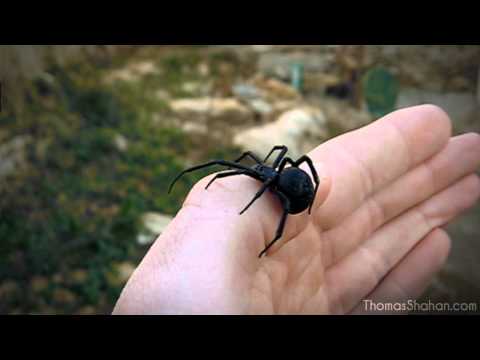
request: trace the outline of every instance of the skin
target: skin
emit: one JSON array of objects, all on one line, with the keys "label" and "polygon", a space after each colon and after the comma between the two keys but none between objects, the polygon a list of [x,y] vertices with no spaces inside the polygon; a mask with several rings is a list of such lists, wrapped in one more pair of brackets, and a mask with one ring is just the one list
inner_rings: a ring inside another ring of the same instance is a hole
[{"label": "skin", "polygon": [[114,314],[355,314],[365,312],[364,299],[371,299],[377,302],[400,302],[419,297],[448,258],[451,240],[442,227],[475,204],[480,196],[480,181],[475,172],[480,167],[480,135],[473,133],[452,137],[450,119],[440,108],[428,104],[397,111],[361,129],[345,134],[320,145],[308,154],[313,160],[321,182],[310,217],[307,211],[288,217],[283,236],[261,260],[256,256],[274,236],[281,213],[281,206],[273,194],[267,192],[242,217],[238,214],[262,184],[243,175],[218,180],[205,192],[205,186],[213,175],[202,180],[191,190],[181,210],[166,230],[153,245],[126,285],[114,309]]}]

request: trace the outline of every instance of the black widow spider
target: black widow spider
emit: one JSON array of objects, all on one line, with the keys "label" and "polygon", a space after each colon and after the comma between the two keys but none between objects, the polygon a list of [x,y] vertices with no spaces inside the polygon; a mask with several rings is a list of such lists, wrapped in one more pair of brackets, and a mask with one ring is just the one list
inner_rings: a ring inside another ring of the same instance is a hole
[{"label": "black widow spider", "polygon": [[[251,152],[248,151],[242,154],[238,159],[233,162],[222,160],[214,160],[207,163],[192,167],[181,172],[173,181],[168,192],[170,193],[176,181],[186,173],[198,170],[207,167],[215,165],[227,166],[229,170],[234,169],[238,169],[217,174],[207,185],[206,190],[215,180],[236,175],[247,175],[263,183],[263,185],[250,202],[240,213],[241,215],[268,189],[278,196],[283,208],[283,214],[276,232],[276,236],[259,255],[261,258],[275,242],[281,238],[285,226],[287,214],[298,214],[309,208],[309,214],[310,214],[320,181],[312,161],[309,157],[305,155],[294,161],[290,158],[285,156],[288,151],[287,146],[274,146],[263,162]],[[297,166],[305,162],[307,163],[311,171],[316,185],[314,187],[309,175]],[[275,150],[281,150],[271,167],[265,164]],[[257,164],[250,167],[238,163],[246,157],[250,157]],[[285,168],[288,163],[292,167]]]}]

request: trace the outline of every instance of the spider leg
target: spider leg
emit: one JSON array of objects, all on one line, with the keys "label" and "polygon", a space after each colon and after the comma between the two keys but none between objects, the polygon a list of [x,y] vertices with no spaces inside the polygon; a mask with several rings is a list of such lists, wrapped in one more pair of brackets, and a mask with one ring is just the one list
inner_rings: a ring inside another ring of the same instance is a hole
[{"label": "spider leg", "polygon": [[205,190],[209,188],[212,183],[218,179],[236,175],[248,175],[250,174],[246,172],[248,171],[242,170],[235,170],[237,171],[233,171],[221,173],[216,175],[208,184],[205,188]]},{"label": "spider leg", "polygon": [[281,162],[279,166],[278,171],[279,173],[283,171],[286,165],[289,164],[293,166],[295,166],[295,162],[290,158],[289,157],[285,157]]},{"label": "spider leg", "polygon": [[283,146],[274,146],[270,152],[266,157],[263,162],[265,163],[268,159],[273,153],[273,152],[277,150],[281,150],[280,154],[274,162],[273,166],[271,166],[275,169],[276,168],[278,164],[288,151],[288,149],[286,146],[282,145]]},{"label": "spider leg", "polygon": [[296,161],[294,166],[298,167],[301,163],[306,162],[308,165],[312,173],[315,182],[315,186],[314,195],[310,204],[309,209],[309,214],[311,214],[311,210],[316,196],[320,181],[317,173],[312,161],[308,156],[304,155]]},{"label": "spider leg", "polygon": [[258,198],[267,190],[270,185],[275,179],[276,178],[271,178],[265,182],[257,193],[247,206],[240,212],[240,215],[242,215]]},{"label": "spider leg", "polygon": [[169,188],[168,193],[170,193],[174,185],[184,174],[204,168],[215,165],[220,165],[229,167],[241,170],[249,171],[250,173],[251,169],[250,168],[240,164],[234,163],[229,161],[219,160],[214,160],[203,164],[189,168],[183,171],[174,179]]},{"label": "spider leg", "polygon": [[[262,164],[261,160],[254,154],[250,151],[248,151],[244,153],[238,158],[233,162],[238,163],[242,160],[247,157],[249,157],[258,164]],[[230,167],[229,169],[231,169]]]},{"label": "spider leg", "polygon": [[269,243],[263,251],[259,254],[259,258],[260,258],[273,246],[276,241],[280,239],[283,233],[286,221],[290,208],[290,203],[287,197],[283,194],[279,192],[275,192],[279,197],[282,204],[283,209],[283,213],[279,224],[277,229],[275,238]]},{"label": "spider leg", "polygon": [[256,155],[249,151],[243,153],[240,157],[233,162],[237,163],[239,162],[243,159],[247,157],[249,157],[253,160],[258,164],[259,164],[263,163],[261,161]]}]

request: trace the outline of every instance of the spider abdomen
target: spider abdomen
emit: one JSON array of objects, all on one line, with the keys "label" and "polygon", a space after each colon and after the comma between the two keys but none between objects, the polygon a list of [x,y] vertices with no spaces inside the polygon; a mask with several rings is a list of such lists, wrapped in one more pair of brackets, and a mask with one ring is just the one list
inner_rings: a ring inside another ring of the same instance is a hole
[{"label": "spider abdomen", "polygon": [[308,208],[314,196],[314,187],[309,175],[304,171],[296,167],[292,167],[284,170],[280,175],[278,179],[277,186],[278,190],[284,194],[290,200],[290,209],[289,213],[293,214],[297,214],[302,212]]}]

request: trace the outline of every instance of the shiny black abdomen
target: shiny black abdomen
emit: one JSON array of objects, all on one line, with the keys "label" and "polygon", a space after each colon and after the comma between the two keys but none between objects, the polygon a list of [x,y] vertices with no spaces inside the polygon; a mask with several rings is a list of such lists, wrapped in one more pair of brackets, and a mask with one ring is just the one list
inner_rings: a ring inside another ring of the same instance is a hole
[{"label": "shiny black abdomen", "polygon": [[282,193],[287,196],[290,201],[290,214],[297,214],[302,212],[308,208],[314,195],[314,187],[309,175],[304,171],[298,168],[292,167],[286,169],[280,173],[277,184],[277,189]]}]

